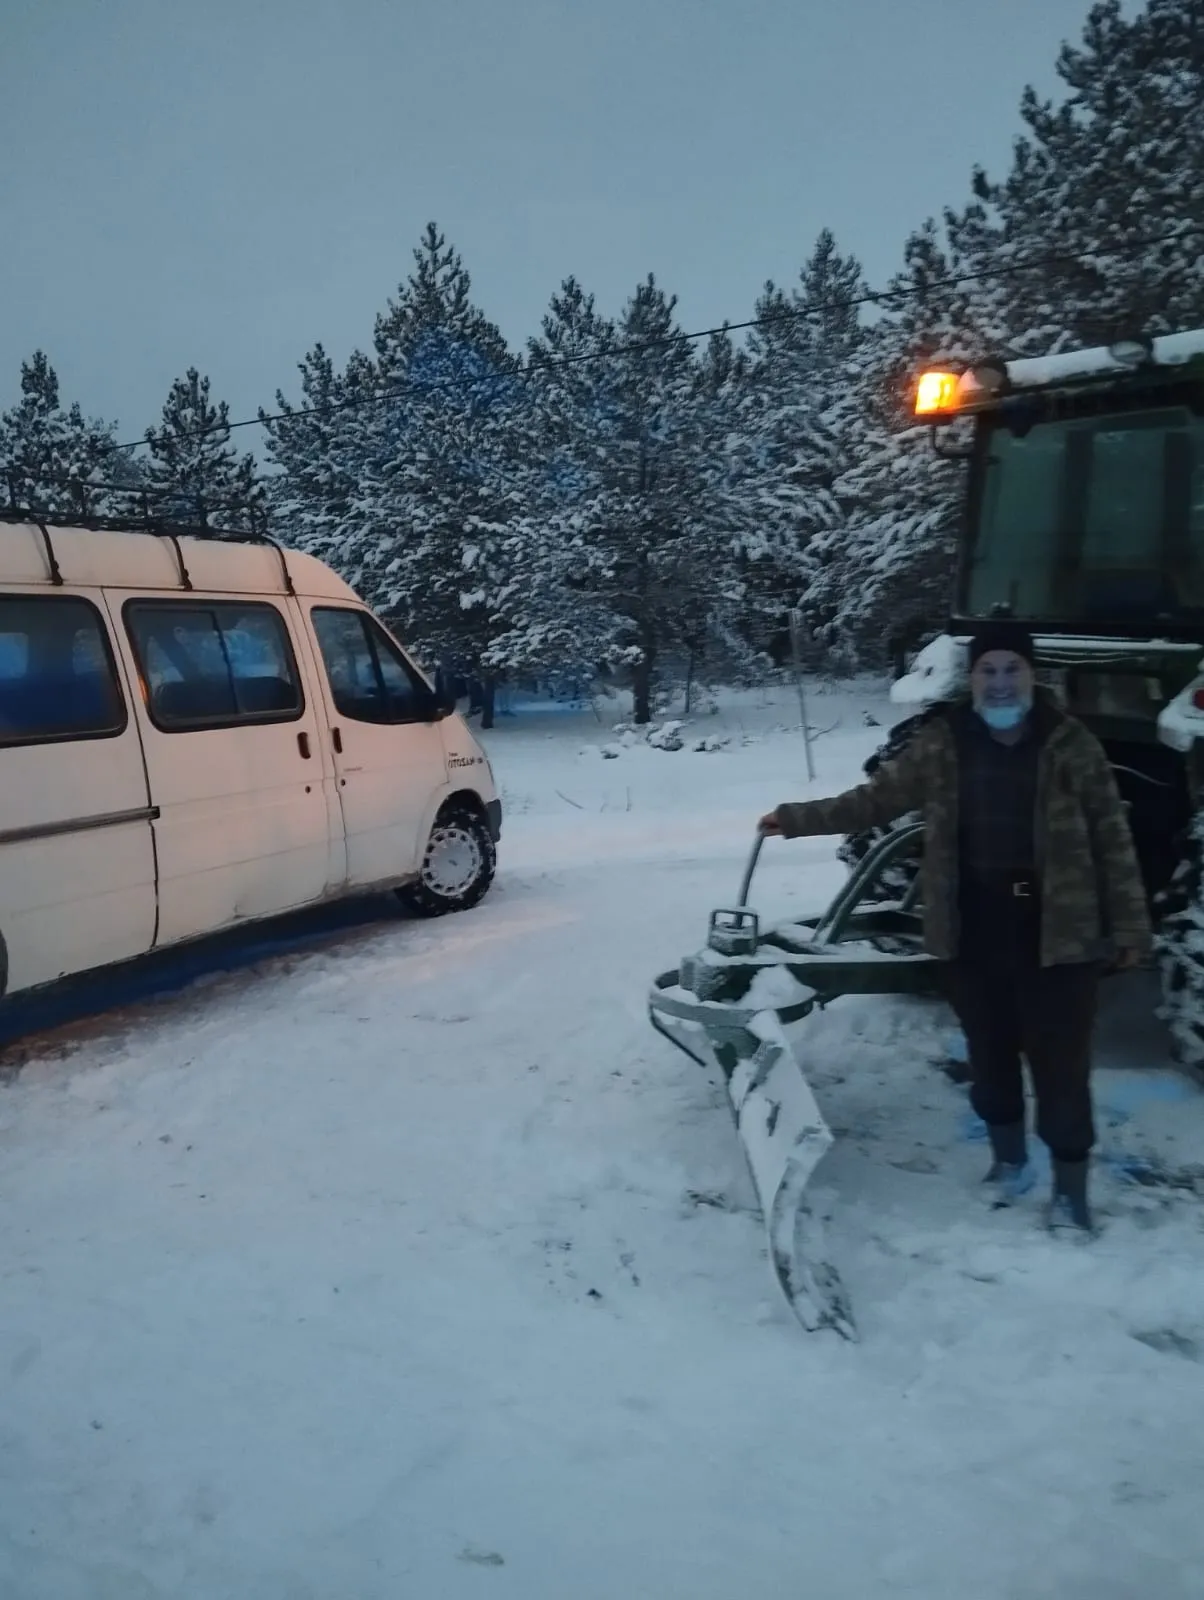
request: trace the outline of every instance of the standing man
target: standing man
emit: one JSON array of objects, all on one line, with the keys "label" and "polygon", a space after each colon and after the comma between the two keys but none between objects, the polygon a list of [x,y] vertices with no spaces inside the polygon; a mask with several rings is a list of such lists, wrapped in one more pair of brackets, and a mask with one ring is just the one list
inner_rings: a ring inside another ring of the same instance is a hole
[{"label": "standing man", "polygon": [[970,698],[942,709],[893,760],[883,763],[867,783],[834,798],[782,805],[761,819],[761,831],[786,837],[815,836],[886,827],[912,810],[924,813],[925,842],[921,881],[926,949],[947,965],[951,998],[968,1042],[972,1107],[988,1128],[994,1161],[987,1176],[1003,1205],[1031,1189],[1021,1055],[1028,1061],[1037,1108],[1036,1130],[1051,1152],[1054,1180],[1048,1222],[1092,1231],[1087,1168],[1096,1137],[1089,1075],[1100,972],[1139,964],[1152,945],[1148,906],[1127,819],[1104,749],[1092,734],[1036,687],[1032,635],[1017,622],[986,623],[972,640]]}]

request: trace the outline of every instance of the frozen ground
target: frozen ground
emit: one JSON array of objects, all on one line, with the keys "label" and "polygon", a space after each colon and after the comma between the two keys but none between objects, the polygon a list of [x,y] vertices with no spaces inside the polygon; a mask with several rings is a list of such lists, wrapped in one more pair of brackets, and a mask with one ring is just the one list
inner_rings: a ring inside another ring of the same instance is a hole
[{"label": "frozen ground", "polygon": [[[401,920],[37,1041],[0,1102],[0,1596],[15,1600],[774,1600],[915,1596],[930,1600],[1186,1600],[1204,1593],[1204,1212],[1190,1185],[1204,1167],[1204,1099],[1159,1065],[1157,1030],[1113,1014],[1098,1089],[1105,1110],[1104,1237],[1087,1248],[1043,1236],[1037,1209],[993,1215],[977,1193],[983,1149],[967,1136],[964,1094],[937,1069],[949,1024],[934,1004],[843,1001],[799,1033],[838,1141],[819,1176],[834,1198],[833,1241],[863,1329],[860,1346],[803,1334],[774,1295],[723,1095],[645,1022],[647,980],[702,940],[708,907],[732,899],[755,816],[779,799],[808,792],[789,699],[750,695],[704,723],[738,740],[710,754],[632,749],[604,760],[607,732],[591,715],[508,721],[490,741],[509,807],[497,889],[476,913],[431,926]],[[843,877],[830,841],[769,847],[755,900],[773,916],[818,908]],[[845,785],[881,735],[861,719],[880,698],[817,697],[819,793]],[[1138,1156],[1187,1187],[1125,1184],[1113,1163]]]}]

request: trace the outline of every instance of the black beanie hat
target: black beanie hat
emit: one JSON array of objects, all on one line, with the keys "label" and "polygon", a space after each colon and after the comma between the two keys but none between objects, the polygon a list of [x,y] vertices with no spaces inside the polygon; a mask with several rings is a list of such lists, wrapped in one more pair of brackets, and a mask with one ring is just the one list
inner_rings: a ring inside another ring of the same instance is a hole
[{"label": "black beanie hat", "polygon": [[1018,655],[1031,665],[1035,665],[1035,644],[1030,630],[1020,622],[1007,619],[999,619],[986,622],[977,629],[972,639],[970,649],[970,666],[972,670],[980,657],[991,651],[1007,651]]}]

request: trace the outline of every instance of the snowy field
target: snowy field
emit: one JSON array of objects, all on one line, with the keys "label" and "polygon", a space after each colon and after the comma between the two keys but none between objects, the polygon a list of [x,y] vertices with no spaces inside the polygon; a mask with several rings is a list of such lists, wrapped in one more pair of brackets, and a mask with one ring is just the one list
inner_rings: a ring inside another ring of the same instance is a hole
[{"label": "snowy field", "polygon": [[[722,750],[598,752],[613,735],[591,712],[508,718],[488,739],[507,807],[497,888],[478,911],[434,925],[396,919],[32,1042],[0,1100],[0,1597],[10,1600],[865,1600],[898,1595],[938,1600],[1199,1600],[1204,1573],[1204,1097],[1165,1067],[1141,976],[1110,990],[1101,1068],[1103,1237],[1089,1247],[1045,1236],[1037,1196],[1013,1214],[986,1210],[964,1093],[941,1070],[950,1020],[935,1002],[846,999],[798,1031],[837,1142],[816,1180],[833,1198],[832,1242],[860,1321],[861,1344],[804,1334],[775,1295],[723,1092],[649,1028],[647,982],[703,941],[709,907],[732,901],[757,815],[780,800],[845,787],[892,717],[881,694],[815,697],[817,783],[809,789],[790,695],[746,694],[687,731],[731,736]],[[826,841],[768,845],[753,900],[773,918],[820,909],[845,875]],[[1152,1187],[1123,1179],[1132,1159],[1171,1177]]]}]

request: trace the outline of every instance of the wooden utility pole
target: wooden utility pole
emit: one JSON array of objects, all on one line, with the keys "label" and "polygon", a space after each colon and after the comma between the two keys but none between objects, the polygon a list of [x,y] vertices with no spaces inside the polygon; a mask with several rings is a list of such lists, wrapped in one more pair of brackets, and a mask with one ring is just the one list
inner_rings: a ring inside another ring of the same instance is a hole
[{"label": "wooden utility pole", "polygon": [[816,777],[810,734],[803,675],[801,646],[803,619],[801,611],[794,607],[789,614],[789,630],[794,677],[799,702],[808,778],[812,783]]}]

